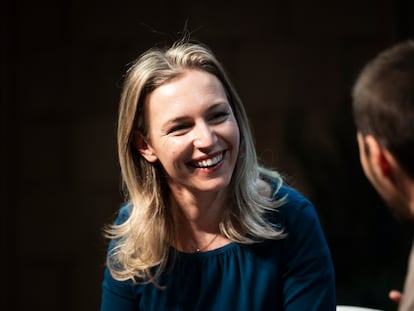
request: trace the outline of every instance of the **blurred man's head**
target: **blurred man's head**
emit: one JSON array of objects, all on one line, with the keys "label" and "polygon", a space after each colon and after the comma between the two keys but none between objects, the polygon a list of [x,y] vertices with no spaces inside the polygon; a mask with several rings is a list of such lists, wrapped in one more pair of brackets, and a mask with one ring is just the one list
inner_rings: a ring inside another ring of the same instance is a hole
[{"label": "blurred man's head", "polygon": [[358,136],[358,140],[361,163],[365,174],[374,187],[399,218],[406,219],[414,218],[414,109],[414,42],[408,41],[398,44],[380,53],[364,67],[356,81],[352,94],[354,119]]}]

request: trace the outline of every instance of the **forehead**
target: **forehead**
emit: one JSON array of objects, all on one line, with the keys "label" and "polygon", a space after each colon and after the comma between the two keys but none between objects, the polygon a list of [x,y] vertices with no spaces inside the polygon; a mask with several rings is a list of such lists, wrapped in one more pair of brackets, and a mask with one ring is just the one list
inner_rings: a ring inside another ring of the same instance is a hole
[{"label": "forehead", "polygon": [[171,109],[175,109],[184,108],[189,109],[196,106],[203,105],[208,105],[214,103],[214,102],[227,101],[226,93],[222,84],[216,76],[207,72],[198,70],[186,70],[179,76],[166,82],[155,89],[148,95],[145,101],[146,108],[150,113],[158,109],[162,109],[164,112]]},{"label": "forehead", "polygon": [[153,92],[165,93],[169,92],[171,93],[176,90],[183,86],[187,87],[190,86],[192,87],[185,89],[186,93],[191,93],[202,88],[205,89],[213,89],[217,88],[224,89],[222,84],[220,80],[214,75],[206,71],[201,70],[197,69],[186,69],[179,75],[167,81],[156,88]]}]

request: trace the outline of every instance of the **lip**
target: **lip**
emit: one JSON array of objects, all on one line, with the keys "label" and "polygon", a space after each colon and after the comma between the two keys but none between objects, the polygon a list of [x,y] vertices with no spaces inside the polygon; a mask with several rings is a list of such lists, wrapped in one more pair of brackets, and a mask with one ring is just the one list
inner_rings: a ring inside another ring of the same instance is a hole
[{"label": "lip", "polygon": [[221,151],[215,153],[200,157],[194,159],[189,162],[189,165],[195,168],[202,169],[206,169],[213,168],[220,164],[223,160],[225,157],[226,151]]}]

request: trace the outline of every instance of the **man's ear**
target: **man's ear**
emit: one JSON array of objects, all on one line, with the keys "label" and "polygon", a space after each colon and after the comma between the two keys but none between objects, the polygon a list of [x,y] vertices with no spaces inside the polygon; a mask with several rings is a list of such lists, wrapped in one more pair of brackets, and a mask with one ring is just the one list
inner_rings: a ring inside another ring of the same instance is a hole
[{"label": "man's ear", "polygon": [[134,130],[133,138],[135,147],[138,151],[147,161],[152,163],[157,162],[158,158],[155,152],[144,137],[139,132],[135,131]]},{"label": "man's ear", "polygon": [[374,167],[383,177],[392,178],[392,171],[394,162],[395,162],[393,157],[386,148],[379,144],[378,140],[372,135],[367,135],[363,137],[367,150],[367,155],[371,160]]}]

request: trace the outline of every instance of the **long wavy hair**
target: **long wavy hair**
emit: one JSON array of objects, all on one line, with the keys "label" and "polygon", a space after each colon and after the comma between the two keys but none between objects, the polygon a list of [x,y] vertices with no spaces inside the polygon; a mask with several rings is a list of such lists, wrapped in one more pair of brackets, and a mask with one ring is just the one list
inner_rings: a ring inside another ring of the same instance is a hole
[{"label": "long wavy hair", "polygon": [[160,163],[150,163],[143,158],[134,146],[134,135],[138,133],[147,139],[148,130],[145,118],[144,105],[146,96],[159,86],[182,74],[186,70],[192,69],[205,71],[217,77],[224,87],[239,127],[240,135],[239,153],[232,179],[228,187],[228,206],[219,225],[220,233],[232,241],[244,244],[254,243],[266,239],[279,239],[285,236],[283,230],[265,218],[268,211],[277,209],[283,203],[283,199],[277,200],[261,195],[258,179],[275,180],[277,185],[276,192],[282,184],[282,178],[280,174],[259,164],[246,112],[240,99],[222,66],[209,48],[202,43],[182,39],[165,48],[153,48],[143,53],[130,67],[126,74],[119,106],[118,131],[118,153],[126,204],[129,205],[129,215],[124,222],[106,227],[106,234],[112,241],[107,261],[107,265],[113,277],[118,280],[131,280],[146,283],[155,283],[160,274],[165,270],[170,248],[174,244],[175,234],[173,218],[168,207],[170,192]]}]

